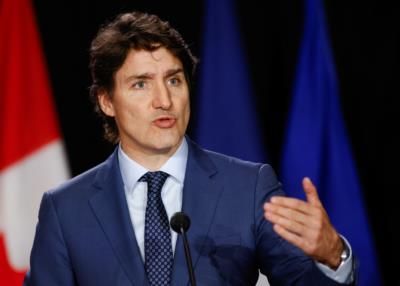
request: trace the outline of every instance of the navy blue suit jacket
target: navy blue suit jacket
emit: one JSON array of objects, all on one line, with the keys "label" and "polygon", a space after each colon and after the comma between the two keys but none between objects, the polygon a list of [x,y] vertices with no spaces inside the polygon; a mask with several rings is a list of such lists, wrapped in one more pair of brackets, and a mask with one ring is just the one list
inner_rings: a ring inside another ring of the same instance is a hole
[{"label": "navy blue suit jacket", "polygon": [[[270,166],[247,162],[204,150],[189,140],[189,154],[183,192],[183,211],[188,214],[192,222],[188,234],[197,284],[206,286],[221,285],[255,285],[258,277],[258,270],[267,275],[271,285],[301,285],[305,286],[340,285],[325,276],[316,266],[314,262],[299,250],[276,235],[271,225],[263,216],[263,203],[274,195],[284,195],[281,186]],[[141,286],[148,285],[143,263],[135,237],[125,197],[123,184],[119,168],[117,152],[114,152],[105,162],[44,195],[40,207],[39,220],[31,256],[31,269],[26,277],[24,285],[37,286],[70,286],[74,285],[89,286]],[[172,285],[190,285],[183,249],[182,240],[178,238],[174,260]]]}]

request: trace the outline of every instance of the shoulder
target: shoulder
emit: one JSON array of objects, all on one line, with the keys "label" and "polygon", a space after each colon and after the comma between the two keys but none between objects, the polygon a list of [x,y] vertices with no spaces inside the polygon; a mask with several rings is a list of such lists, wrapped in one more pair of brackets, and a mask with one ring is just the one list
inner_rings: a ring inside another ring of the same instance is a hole
[{"label": "shoulder", "polygon": [[98,187],[111,173],[118,166],[116,153],[114,151],[105,161],[78,175],[66,181],[62,184],[48,191],[47,194],[50,195],[53,199],[60,200],[72,200],[81,199],[85,197],[90,197],[93,193],[97,191]]},{"label": "shoulder", "polygon": [[188,140],[189,146],[189,160],[193,160],[196,161],[205,168],[210,169],[215,169],[217,172],[226,174],[230,176],[230,177],[237,176],[242,179],[248,177],[257,177],[261,174],[269,176],[274,177],[276,176],[274,171],[271,165],[267,163],[249,161],[217,152],[205,149],[201,147],[193,141]]}]

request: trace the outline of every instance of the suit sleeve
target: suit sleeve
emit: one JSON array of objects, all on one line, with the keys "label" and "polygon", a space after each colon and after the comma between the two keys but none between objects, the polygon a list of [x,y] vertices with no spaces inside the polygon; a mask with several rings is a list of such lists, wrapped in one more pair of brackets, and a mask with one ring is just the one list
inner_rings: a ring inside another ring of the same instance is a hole
[{"label": "suit sleeve", "polygon": [[281,285],[316,286],[324,285],[328,286],[345,285],[336,282],[324,275],[316,266],[313,260],[307,256],[298,248],[288,242],[276,234],[271,225],[264,217],[263,205],[274,196],[283,196],[285,195],[281,187],[272,168],[268,165],[264,165],[260,167],[255,192],[255,220],[256,230],[257,258],[261,272],[267,276],[271,285]]},{"label": "suit sleeve", "polygon": [[39,220],[37,225],[36,232],[30,259],[30,269],[25,277],[24,286],[49,286],[53,285],[64,286],[73,286],[77,284],[74,281],[74,276],[65,242],[63,238],[62,231],[51,194],[45,193],[42,199],[39,212]]}]

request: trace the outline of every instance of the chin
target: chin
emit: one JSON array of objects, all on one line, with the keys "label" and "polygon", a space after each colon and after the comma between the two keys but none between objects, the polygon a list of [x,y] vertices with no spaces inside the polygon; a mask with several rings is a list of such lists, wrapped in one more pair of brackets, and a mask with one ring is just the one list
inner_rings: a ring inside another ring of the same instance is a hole
[{"label": "chin", "polygon": [[168,136],[164,136],[160,138],[157,141],[155,148],[161,153],[168,153],[172,151],[173,150],[177,149],[182,139],[183,138],[175,137],[177,136],[172,137]]}]

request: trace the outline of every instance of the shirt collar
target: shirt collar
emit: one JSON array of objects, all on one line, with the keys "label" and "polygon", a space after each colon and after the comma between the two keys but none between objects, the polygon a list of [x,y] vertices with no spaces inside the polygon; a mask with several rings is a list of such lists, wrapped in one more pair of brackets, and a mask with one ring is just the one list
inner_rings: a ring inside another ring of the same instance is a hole
[{"label": "shirt collar", "polygon": [[[140,178],[149,170],[144,167],[131,158],[122,150],[121,145],[119,145],[118,150],[118,155],[119,165],[123,181],[126,188],[129,191],[134,190],[133,189]],[[188,155],[188,145],[185,137],[182,142],[174,154],[164,163],[159,170],[167,173],[179,183],[183,185],[186,170],[186,166]]]}]

